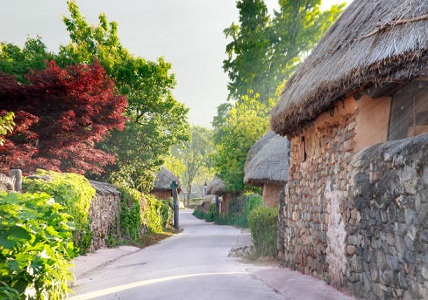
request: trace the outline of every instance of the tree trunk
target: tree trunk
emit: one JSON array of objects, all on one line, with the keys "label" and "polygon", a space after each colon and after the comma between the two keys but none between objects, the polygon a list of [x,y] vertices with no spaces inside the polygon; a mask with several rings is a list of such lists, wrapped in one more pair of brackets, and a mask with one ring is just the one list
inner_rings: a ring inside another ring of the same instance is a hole
[{"label": "tree trunk", "polygon": [[190,201],[191,193],[192,189],[191,191],[191,186],[192,185],[188,186],[187,202],[187,207],[190,207]]}]

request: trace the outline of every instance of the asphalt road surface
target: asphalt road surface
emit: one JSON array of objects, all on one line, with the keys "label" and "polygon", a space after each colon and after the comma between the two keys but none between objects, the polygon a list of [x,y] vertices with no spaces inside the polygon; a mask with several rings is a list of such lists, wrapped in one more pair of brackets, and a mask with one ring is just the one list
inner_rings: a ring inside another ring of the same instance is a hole
[{"label": "asphalt road surface", "polygon": [[83,275],[78,281],[79,286],[73,289],[77,293],[68,298],[73,300],[82,299],[184,299],[188,300],[197,299],[223,300],[230,299],[285,299],[279,294],[251,274],[265,267],[247,263],[238,258],[228,256],[229,250],[237,245],[237,240],[240,234],[240,230],[230,226],[219,226],[199,220],[193,217],[190,210],[181,210],[180,215],[180,226],[184,230],[180,234],[162,241],[158,245],[151,246],[123,257]]}]

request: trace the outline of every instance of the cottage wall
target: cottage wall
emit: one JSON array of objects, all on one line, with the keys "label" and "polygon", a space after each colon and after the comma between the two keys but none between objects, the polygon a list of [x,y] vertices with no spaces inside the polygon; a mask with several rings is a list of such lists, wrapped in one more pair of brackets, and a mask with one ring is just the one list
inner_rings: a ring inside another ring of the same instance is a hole
[{"label": "cottage wall", "polygon": [[351,163],[352,171],[349,176],[350,182],[348,207],[346,213],[346,217],[348,221],[346,242],[347,256],[346,287],[351,292],[365,299],[428,299],[428,133],[416,137],[391,142],[371,147],[355,155]]},{"label": "cottage wall", "polygon": [[279,202],[280,194],[284,186],[285,185],[273,184],[264,184],[263,189],[263,201],[265,206],[268,207],[277,207],[279,206]]},{"label": "cottage wall", "polygon": [[304,129],[301,133],[290,140],[290,160],[289,179],[285,189],[285,198],[280,207],[280,222],[278,239],[279,243],[279,256],[286,266],[317,277],[340,283],[345,270],[346,260],[345,252],[346,226],[344,215],[346,208],[345,199],[348,183],[349,164],[352,158],[355,146],[355,131],[358,108],[358,102],[350,98],[338,104],[334,109],[323,114],[309,126]]},{"label": "cottage wall", "polygon": [[107,240],[109,235],[116,237],[120,237],[120,222],[121,200],[121,193],[114,188],[111,184],[93,181],[90,181],[91,185],[96,191],[96,196],[92,199],[89,212],[89,216],[91,220],[90,228],[93,233],[93,237],[91,247],[91,251],[94,251],[98,249],[107,247]]},{"label": "cottage wall", "polygon": [[369,146],[379,143],[387,141],[388,133],[388,126],[391,103],[391,97],[385,97],[374,99],[364,94],[361,99],[357,100],[358,110],[355,132],[356,130],[355,139],[355,153]]}]

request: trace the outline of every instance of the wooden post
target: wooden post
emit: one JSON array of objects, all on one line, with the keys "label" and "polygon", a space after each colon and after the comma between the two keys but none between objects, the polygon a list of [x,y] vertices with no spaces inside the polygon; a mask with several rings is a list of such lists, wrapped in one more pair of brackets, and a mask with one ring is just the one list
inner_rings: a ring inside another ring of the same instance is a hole
[{"label": "wooden post", "polygon": [[172,192],[173,201],[174,219],[174,227],[177,229],[179,229],[179,212],[178,195],[177,191],[178,185],[175,180],[173,180],[170,185]]},{"label": "wooden post", "polygon": [[14,187],[15,191],[20,192],[22,191],[22,171],[19,169],[11,169],[9,173],[9,177],[13,179],[14,181]]}]

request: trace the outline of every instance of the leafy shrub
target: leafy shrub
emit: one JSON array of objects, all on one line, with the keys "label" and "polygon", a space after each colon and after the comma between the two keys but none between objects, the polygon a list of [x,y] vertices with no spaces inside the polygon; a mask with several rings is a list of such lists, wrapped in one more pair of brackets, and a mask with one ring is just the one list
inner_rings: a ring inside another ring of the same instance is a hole
[{"label": "leafy shrub", "polygon": [[219,218],[218,214],[216,213],[216,209],[215,204],[210,204],[210,206],[208,212],[200,211],[202,210],[195,209],[193,213],[194,216],[200,219],[204,219],[209,222],[216,221],[216,223]]},{"label": "leafy shrub", "polygon": [[66,207],[66,211],[72,216],[75,226],[75,230],[73,233],[73,239],[77,248],[79,253],[84,254],[90,248],[92,239],[92,233],[89,226],[90,222],[88,215],[91,201],[95,194],[95,189],[92,188],[89,182],[84,176],[70,173],[59,173],[52,171],[47,171],[38,169],[35,176],[28,177],[24,177],[23,182],[23,189],[30,193],[44,192],[52,196],[57,202]]},{"label": "leafy shrub", "polygon": [[150,195],[149,195],[144,196],[144,197],[146,201],[146,205],[143,210],[143,217],[146,223],[148,233],[159,233],[163,232],[163,228],[162,226],[163,222],[161,212],[161,206],[162,206],[161,202],[157,200],[157,199]]},{"label": "leafy shrub", "polygon": [[118,189],[122,193],[121,202],[121,209],[120,218],[121,230],[122,238],[132,243],[136,243],[139,239],[141,235],[142,220],[140,203],[141,195],[137,190],[122,187]]},{"label": "leafy shrub", "polygon": [[162,226],[164,229],[172,227],[174,215],[172,205],[172,201],[166,200],[158,200],[161,204],[160,209],[160,213],[162,221]]},{"label": "leafy shrub", "polygon": [[228,215],[223,217],[223,224],[230,224],[244,227],[248,227],[248,217],[251,211],[259,207],[263,207],[263,200],[261,195],[257,194],[252,194],[248,195],[244,195],[237,198],[233,199],[229,202],[229,211]]},{"label": "leafy shrub", "polygon": [[121,230],[121,241],[116,240],[119,237],[108,236],[108,246],[115,246],[121,242],[136,244],[140,241],[145,228],[148,233],[162,233],[164,228],[170,227],[173,217],[172,210],[168,201],[158,200],[152,196],[146,196],[137,190],[125,187],[122,187],[118,189],[122,193],[121,204],[121,212],[120,216]]},{"label": "leafy shrub", "polygon": [[69,220],[70,216],[63,212],[63,206],[57,203],[47,193],[28,194],[12,194],[0,193],[0,275],[2,283],[0,287],[0,296],[6,295],[13,300],[15,294],[13,290],[17,291],[22,298],[31,299],[62,299],[68,291],[68,281],[74,277],[69,270],[69,259],[75,254],[72,239],[72,224]]},{"label": "leafy shrub", "polygon": [[249,226],[252,236],[255,253],[259,256],[267,256],[276,257],[277,251],[277,237],[278,215],[278,208],[273,208],[259,207],[254,209],[249,213],[248,220]]}]

